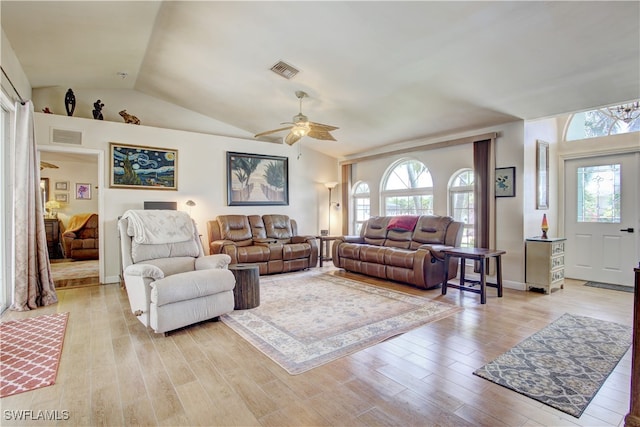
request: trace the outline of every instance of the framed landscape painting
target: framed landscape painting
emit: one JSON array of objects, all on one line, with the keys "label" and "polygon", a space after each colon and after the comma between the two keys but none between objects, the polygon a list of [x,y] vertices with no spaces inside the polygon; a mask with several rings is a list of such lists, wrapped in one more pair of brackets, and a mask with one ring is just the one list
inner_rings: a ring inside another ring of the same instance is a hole
[{"label": "framed landscape painting", "polygon": [[288,158],[274,156],[231,152],[227,152],[227,193],[229,206],[274,205],[288,205]]},{"label": "framed landscape painting", "polygon": [[174,149],[160,148],[114,143],[110,143],[110,188],[123,188],[157,190],[177,190],[177,171],[178,151]]}]

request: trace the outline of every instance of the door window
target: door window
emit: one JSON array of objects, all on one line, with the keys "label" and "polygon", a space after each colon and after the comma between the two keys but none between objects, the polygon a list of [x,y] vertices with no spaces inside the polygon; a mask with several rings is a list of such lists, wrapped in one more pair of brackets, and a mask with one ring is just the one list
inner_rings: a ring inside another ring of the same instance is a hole
[{"label": "door window", "polygon": [[621,197],[620,190],[621,164],[580,167],[577,168],[577,222],[620,223],[620,203]]}]

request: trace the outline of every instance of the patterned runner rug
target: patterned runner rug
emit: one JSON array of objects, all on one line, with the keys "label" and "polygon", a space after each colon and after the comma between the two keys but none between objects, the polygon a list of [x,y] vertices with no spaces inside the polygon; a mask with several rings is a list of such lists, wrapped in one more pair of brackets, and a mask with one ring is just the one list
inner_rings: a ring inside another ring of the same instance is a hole
[{"label": "patterned runner rug", "polygon": [[2,344],[0,348],[0,398],[51,385],[55,383],[69,313],[56,313],[58,314],[45,315],[19,320],[9,321],[0,323],[0,340]]},{"label": "patterned runner rug", "polygon": [[291,374],[299,374],[425,324],[439,320],[462,310],[458,307],[432,301],[428,299],[368,285],[355,281],[326,274],[315,274],[301,273],[283,275],[279,277],[261,277],[260,292],[261,306],[248,310],[238,310],[220,317],[222,321]]},{"label": "patterned runner rug", "polygon": [[579,418],[583,412],[630,346],[632,337],[631,327],[588,317],[565,314],[558,319],[480,369],[476,370],[474,374]]}]

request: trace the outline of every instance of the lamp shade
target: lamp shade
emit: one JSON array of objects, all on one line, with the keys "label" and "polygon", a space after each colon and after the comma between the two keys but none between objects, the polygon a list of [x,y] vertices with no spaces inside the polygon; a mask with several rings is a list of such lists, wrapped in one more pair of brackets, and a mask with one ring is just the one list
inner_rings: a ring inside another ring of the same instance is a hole
[{"label": "lamp shade", "polygon": [[331,189],[335,188],[338,183],[336,182],[327,182],[324,184],[327,189]]},{"label": "lamp shade", "polygon": [[60,202],[54,200],[50,200],[45,203],[45,207],[48,209],[60,209],[61,207],[61,206]]}]

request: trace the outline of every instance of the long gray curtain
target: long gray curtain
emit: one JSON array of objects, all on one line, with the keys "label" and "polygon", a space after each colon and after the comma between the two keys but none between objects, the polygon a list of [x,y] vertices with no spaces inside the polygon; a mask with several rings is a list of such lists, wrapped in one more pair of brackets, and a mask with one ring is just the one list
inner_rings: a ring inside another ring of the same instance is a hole
[{"label": "long gray curtain", "polygon": [[15,179],[14,200],[15,250],[15,283],[13,303],[10,309],[18,311],[25,311],[52,304],[58,301],[51,273],[47,247],[46,234],[44,226],[44,214],[40,192],[40,172],[34,135],[33,112],[33,103],[27,100],[23,106],[20,102],[16,102],[15,150]]}]

